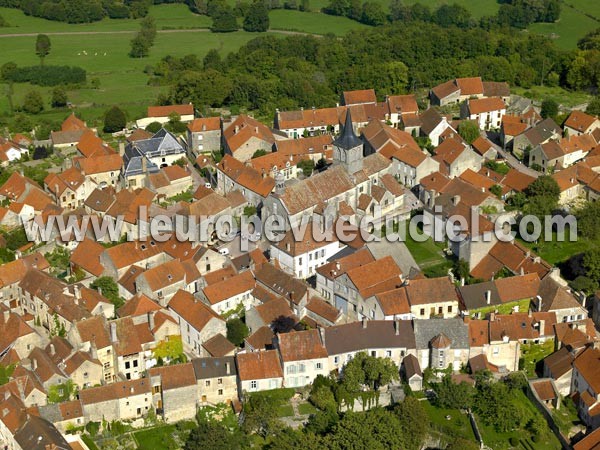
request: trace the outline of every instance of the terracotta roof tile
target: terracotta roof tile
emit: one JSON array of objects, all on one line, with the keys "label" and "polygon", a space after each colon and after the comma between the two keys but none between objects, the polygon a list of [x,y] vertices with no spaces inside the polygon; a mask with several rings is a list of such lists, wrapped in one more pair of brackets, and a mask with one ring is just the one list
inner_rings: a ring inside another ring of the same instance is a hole
[{"label": "terracotta roof tile", "polygon": [[187,115],[194,115],[194,107],[191,103],[189,104],[177,105],[155,106],[149,106],[147,110],[147,117],[167,117],[173,113],[179,114],[180,116]]},{"label": "terracotta roof tile", "polygon": [[565,121],[564,126],[574,129],[580,132],[586,132],[591,125],[593,125],[597,118],[593,116],[578,110],[573,110],[569,116]]},{"label": "terracotta roof tile", "polygon": [[213,131],[220,131],[221,127],[221,117],[207,117],[205,118],[199,118],[195,119],[190,123],[188,125],[188,130],[194,133],[196,132]]},{"label": "terracotta roof tile", "polygon": [[319,330],[312,329],[303,331],[293,332],[278,335],[279,349],[282,359],[285,362],[308,360],[327,357],[327,351],[323,344]]},{"label": "terracotta roof tile", "polygon": [[198,331],[203,330],[206,325],[213,319],[223,321],[223,319],[208,306],[201,302],[196,300],[192,294],[186,291],[180,290],[173,296],[168,305],[168,308],[174,311],[187,322],[191,324]]},{"label": "terracotta roof tile", "polygon": [[243,381],[276,378],[283,378],[283,373],[279,357],[277,350],[262,351],[247,353],[239,353],[236,358],[239,378]]},{"label": "terracotta roof tile", "polygon": [[228,299],[245,292],[250,291],[254,288],[255,284],[254,276],[250,270],[248,270],[223,281],[211,284],[203,289],[204,294],[211,305],[214,305],[220,302]]},{"label": "terracotta roof tile", "polygon": [[487,112],[505,110],[506,106],[504,102],[501,98],[497,97],[492,97],[488,98],[485,98],[468,100],[468,107],[470,114],[479,114]]}]

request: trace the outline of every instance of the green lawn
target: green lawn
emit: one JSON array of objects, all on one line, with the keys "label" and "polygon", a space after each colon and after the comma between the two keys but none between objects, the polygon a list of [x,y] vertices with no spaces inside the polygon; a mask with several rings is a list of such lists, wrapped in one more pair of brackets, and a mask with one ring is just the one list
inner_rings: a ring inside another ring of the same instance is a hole
[{"label": "green lawn", "polygon": [[137,450],[153,450],[158,448],[167,449],[181,448],[181,443],[185,441],[187,435],[193,428],[197,426],[194,421],[179,422],[182,425],[168,424],[135,432],[133,436],[137,444]]},{"label": "green lawn", "polygon": [[561,431],[564,435],[568,436],[573,426],[581,423],[581,422],[578,416],[574,402],[568,397],[564,397],[561,402],[560,409],[553,411],[553,415],[555,422]]},{"label": "green lawn", "polygon": [[[524,447],[522,443],[518,448],[520,449],[533,447],[536,450],[560,450],[561,446],[557,438],[548,428],[545,434],[541,436],[539,442],[533,442],[528,432],[521,430],[515,430],[504,433],[499,433],[492,427],[487,426],[479,419],[476,420],[485,445],[496,450],[503,450],[511,448],[509,441],[510,437],[515,437],[522,442],[527,442],[528,447]],[[514,394],[514,399],[518,400],[522,406],[533,414],[538,415],[540,414],[532,403],[528,399],[523,392],[519,391]]]},{"label": "green lawn", "polygon": [[417,241],[411,237],[408,229],[408,224],[402,224],[401,222],[400,227],[405,227],[406,231],[405,238],[405,243],[408,249],[417,263],[422,268],[437,266],[441,264],[445,264],[447,260],[444,256],[442,251],[445,246],[445,243],[436,243],[430,238],[428,238],[422,242]]},{"label": "green lawn", "polygon": [[278,417],[289,417],[294,415],[293,408],[291,405],[286,403],[277,407],[277,413]]},{"label": "green lawn", "polygon": [[[461,438],[475,441],[475,437],[471,426],[468,417],[464,414],[457,410],[439,408],[433,405],[429,401],[425,400],[421,402],[429,417],[431,428],[434,432],[437,432],[446,437],[457,438]],[[446,416],[450,417],[449,421]]]},{"label": "green lawn", "polygon": [[522,88],[517,86],[511,86],[511,92],[540,102],[546,99],[551,99],[568,108],[589,101],[592,96],[580,91],[571,92],[559,87],[536,86],[529,89]]},{"label": "green lawn", "polygon": [[[600,21],[592,18],[586,15],[563,2],[560,18],[557,22],[549,24],[547,23],[537,23],[530,25],[529,31],[536,33],[547,35],[554,39],[556,43],[560,48],[567,49],[572,49],[576,48],[577,41],[589,32],[600,26]],[[595,10],[595,18],[600,15],[597,11],[599,3],[595,0],[570,0],[578,9],[590,13]]]},{"label": "green lawn", "polygon": [[308,403],[300,403],[298,406],[298,410],[300,414],[304,415],[305,414],[313,414],[317,412],[317,410],[312,404]]},{"label": "green lawn", "polygon": [[539,362],[554,352],[554,341],[550,340],[540,344],[525,344],[521,345],[521,353],[524,365],[523,368],[526,372],[529,378],[536,377],[536,367]]},{"label": "green lawn", "polygon": [[478,313],[483,317],[484,317],[489,313],[496,311],[500,314],[510,314],[515,306],[518,306],[518,312],[527,312],[529,307],[530,301],[529,299],[493,306],[486,307],[474,310],[469,312],[473,316]]},{"label": "green lawn", "polygon": [[[553,233],[553,240],[546,242],[540,239],[538,243],[532,242],[527,242],[520,239],[519,240],[522,244],[528,247],[544,260],[553,265],[566,261],[572,256],[585,251],[595,244],[581,237],[576,241],[572,242],[568,240],[561,242],[556,242],[556,233]],[[566,237],[568,238],[568,233]]]},{"label": "green lawn", "polygon": [[368,28],[368,26],[352,20],[346,17],[332,16],[317,12],[304,12],[279,9],[281,10],[274,10],[269,13],[270,23],[270,29],[275,30],[285,30],[298,31],[316,34],[325,34],[330,32],[340,36],[352,30]]}]

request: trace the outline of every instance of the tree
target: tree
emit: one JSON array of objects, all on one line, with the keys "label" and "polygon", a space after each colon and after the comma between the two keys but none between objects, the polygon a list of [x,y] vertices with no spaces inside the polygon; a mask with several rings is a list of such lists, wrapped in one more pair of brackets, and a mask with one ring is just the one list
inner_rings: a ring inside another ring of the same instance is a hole
[{"label": "tree", "polygon": [[67,94],[65,89],[61,87],[57,87],[52,90],[51,106],[55,108],[65,107],[68,103],[68,99]]},{"label": "tree", "polygon": [[285,316],[282,315],[273,320],[271,326],[274,333],[285,333],[290,332],[293,328],[295,326],[296,322],[293,317]]},{"label": "tree", "polygon": [[141,34],[137,34],[131,41],[131,50],[130,48],[129,56],[133,58],[142,58],[148,56],[150,47],[148,43],[145,39]]},{"label": "tree", "polygon": [[157,133],[162,127],[162,124],[159,122],[152,122],[146,126],[145,130],[153,134]]},{"label": "tree", "polygon": [[583,266],[586,272],[587,277],[597,282],[600,282],[600,250],[595,248],[586,251],[583,255]]},{"label": "tree", "polygon": [[250,32],[266,32],[269,27],[269,16],[268,11],[263,0],[258,0],[253,3],[249,9],[248,13],[244,19],[243,24],[243,30]]},{"label": "tree", "polygon": [[104,125],[103,130],[107,133],[114,133],[123,130],[126,126],[126,122],[127,122],[125,113],[117,106],[113,106],[105,113],[104,120]]},{"label": "tree", "polygon": [[267,151],[263,149],[259,149],[255,151],[252,156],[251,159],[257,158],[263,156],[265,156],[267,153]]},{"label": "tree", "polygon": [[184,450],[234,450],[242,448],[243,436],[238,432],[233,432],[219,422],[202,420],[198,424],[198,426],[191,431],[184,445]]},{"label": "tree", "polygon": [[227,321],[226,325],[227,331],[227,339],[232,343],[237,346],[241,346],[243,344],[244,340],[249,334],[249,330],[245,323],[241,319],[237,318],[234,318]]},{"label": "tree", "polygon": [[576,211],[577,223],[578,231],[585,237],[591,240],[596,240],[600,239],[600,219],[600,202],[594,202],[590,201],[585,203],[580,209]]},{"label": "tree", "polygon": [[435,402],[440,408],[455,409],[468,409],[472,407],[473,401],[473,397],[475,392],[471,386],[463,382],[459,383],[455,383],[449,374],[443,377],[441,382],[435,385],[435,391],[436,393]]},{"label": "tree", "polygon": [[405,448],[408,450],[416,450],[421,449],[428,431],[429,418],[420,401],[414,397],[408,397],[394,407],[394,413],[398,418],[402,434],[406,438]]},{"label": "tree", "polygon": [[51,47],[51,43],[50,39],[47,35],[43,34],[38,34],[36,39],[35,50],[36,55],[40,58],[40,65],[43,66],[45,57],[50,53]]},{"label": "tree", "polygon": [[458,126],[458,130],[459,134],[468,144],[472,144],[480,135],[480,131],[479,127],[476,122],[469,120],[462,120]]},{"label": "tree", "polygon": [[551,99],[547,99],[542,102],[540,115],[544,118],[556,118],[558,114],[558,104],[555,100]]},{"label": "tree", "polygon": [[297,167],[303,171],[304,176],[309,177],[313,173],[315,166],[315,165],[314,161],[310,159],[305,159],[307,160],[302,160],[297,163]]},{"label": "tree", "polygon": [[213,22],[211,27],[211,31],[216,32],[230,32],[237,31],[238,27],[237,20],[233,12],[232,8],[227,5],[224,5],[212,16]]},{"label": "tree", "polygon": [[586,113],[592,115],[596,116],[600,116],[600,96],[595,96],[588,104],[587,108],[586,109]]},{"label": "tree", "polygon": [[37,114],[44,110],[44,102],[42,96],[40,92],[36,90],[30,90],[25,96],[24,101],[22,106],[22,110],[30,114]]},{"label": "tree", "polygon": [[368,25],[375,26],[379,26],[384,24],[386,20],[386,14],[380,2],[367,0],[362,6],[362,12],[360,17],[360,21]]},{"label": "tree", "polygon": [[546,175],[542,175],[529,185],[526,190],[526,193],[529,198],[534,197],[546,197],[551,199],[555,202],[557,202],[560,195],[560,188],[554,178],[550,176]]},{"label": "tree", "polygon": [[110,300],[115,306],[115,308],[118,308],[124,304],[124,301],[119,295],[118,285],[111,276],[103,276],[98,278],[90,284],[90,288],[97,291],[106,298]]}]

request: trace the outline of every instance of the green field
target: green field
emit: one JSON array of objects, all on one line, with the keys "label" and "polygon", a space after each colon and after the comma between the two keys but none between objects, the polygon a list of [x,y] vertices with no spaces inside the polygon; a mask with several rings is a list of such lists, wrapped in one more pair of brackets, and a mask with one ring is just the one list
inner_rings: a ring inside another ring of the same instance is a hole
[{"label": "green field", "polygon": [[551,99],[555,101],[560,105],[568,108],[590,101],[591,96],[585,92],[579,91],[568,91],[558,86],[553,87],[543,86],[535,86],[529,89],[516,86],[511,86],[511,92],[535,100]]},{"label": "green field", "polygon": [[317,12],[304,12],[280,9],[278,10],[272,10],[269,14],[271,30],[286,30],[297,31],[315,34],[321,34],[332,33],[338,35],[342,35],[352,30],[368,28],[368,26],[344,17],[332,16]]},{"label": "green field", "polygon": [[577,10],[563,3],[560,18],[556,23],[549,24],[545,23],[539,23],[533,24],[528,28],[531,32],[543,34],[549,36],[554,39],[558,47],[565,49],[571,49],[576,48],[577,41],[590,31],[600,27],[600,20],[591,18],[583,13],[583,11],[596,17],[600,17],[600,12],[596,11],[600,8],[600,4],[595,0],[570,0],[576,5]]}]

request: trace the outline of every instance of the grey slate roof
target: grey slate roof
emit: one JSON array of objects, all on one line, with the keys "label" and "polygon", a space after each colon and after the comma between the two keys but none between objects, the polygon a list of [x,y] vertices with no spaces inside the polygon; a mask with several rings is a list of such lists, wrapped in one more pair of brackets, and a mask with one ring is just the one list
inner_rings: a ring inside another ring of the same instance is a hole
[{"label": "grey slate roof", "polygon": [[59,449],[67,449],[71,448],[65,439],[53,425],[44,419],[36,416],[30,416],[26,423],[15,433],[14,437],[21,447],[28,450],[46,450],[54,445]]},{"label": "grey slate roof", "polygon": [[342,133],[339,137],[335,139],[334,144],[336,146],[345,149],[350,149],[359,146],[363,145],[363,142],[358,138],[354,132],[352,122],[351,113],[349,108],[346,114],[346,118]]},{"label": "grey slate roof", "polygon": [[469,349],[469,338],[468,325],[464,323],[461,318],[444,319],[440,318],[432,318],[428,320],[414,320],[414,332],[416,348],[418,350],[430,348],[430,341],[435,337],[442,333],[449,338],[452,342],[451,348],[456,349]]},{"label": "grey slate roof", "polygon": [[142,159],[147,157],[147,169],[149,173],[155,173],[160,170],[156,165],[150,161],[150,158],[166,155],[179,154],[184,154],[185,151],[175,136],[163,128],[150,138],[131,142],[127,146],[123,157],[124,163],[124,171],[125,177],[142,173]]},{"label": "grey slate roof", "polygon": [[[329,327],[325,329],[325,346],[329,355],[333,355],[369,349],[389,349],[398,348],[415,349],[415,338],[411,321],[397,321],[370,320],[363,322],[356,322]],[[396,334],[396,327],[398,327],[398,334]]]},{"label": "grey slate roof", "polygon": [[[489,281],[487,282],[479,283],[471,285],[462,286],[458,288],[459,294],[467,310],[472,310],[482,308],[488,306],[498,305],[502,303],[494,281]],[[486,293],[489,289],[490,293],[490,304],[488,305],[486,301]]]},{"label": "grey slate roof", "polygon": [[[196,358],[191,360],[194,368],[195,375],[197,380],[208,379],[218,377],[233,376],[237,376],[237,371],[234,356],[227,356],[225,357],[218,357]],[[229,375],[227,372],[227,362],[229,365]]]}]

